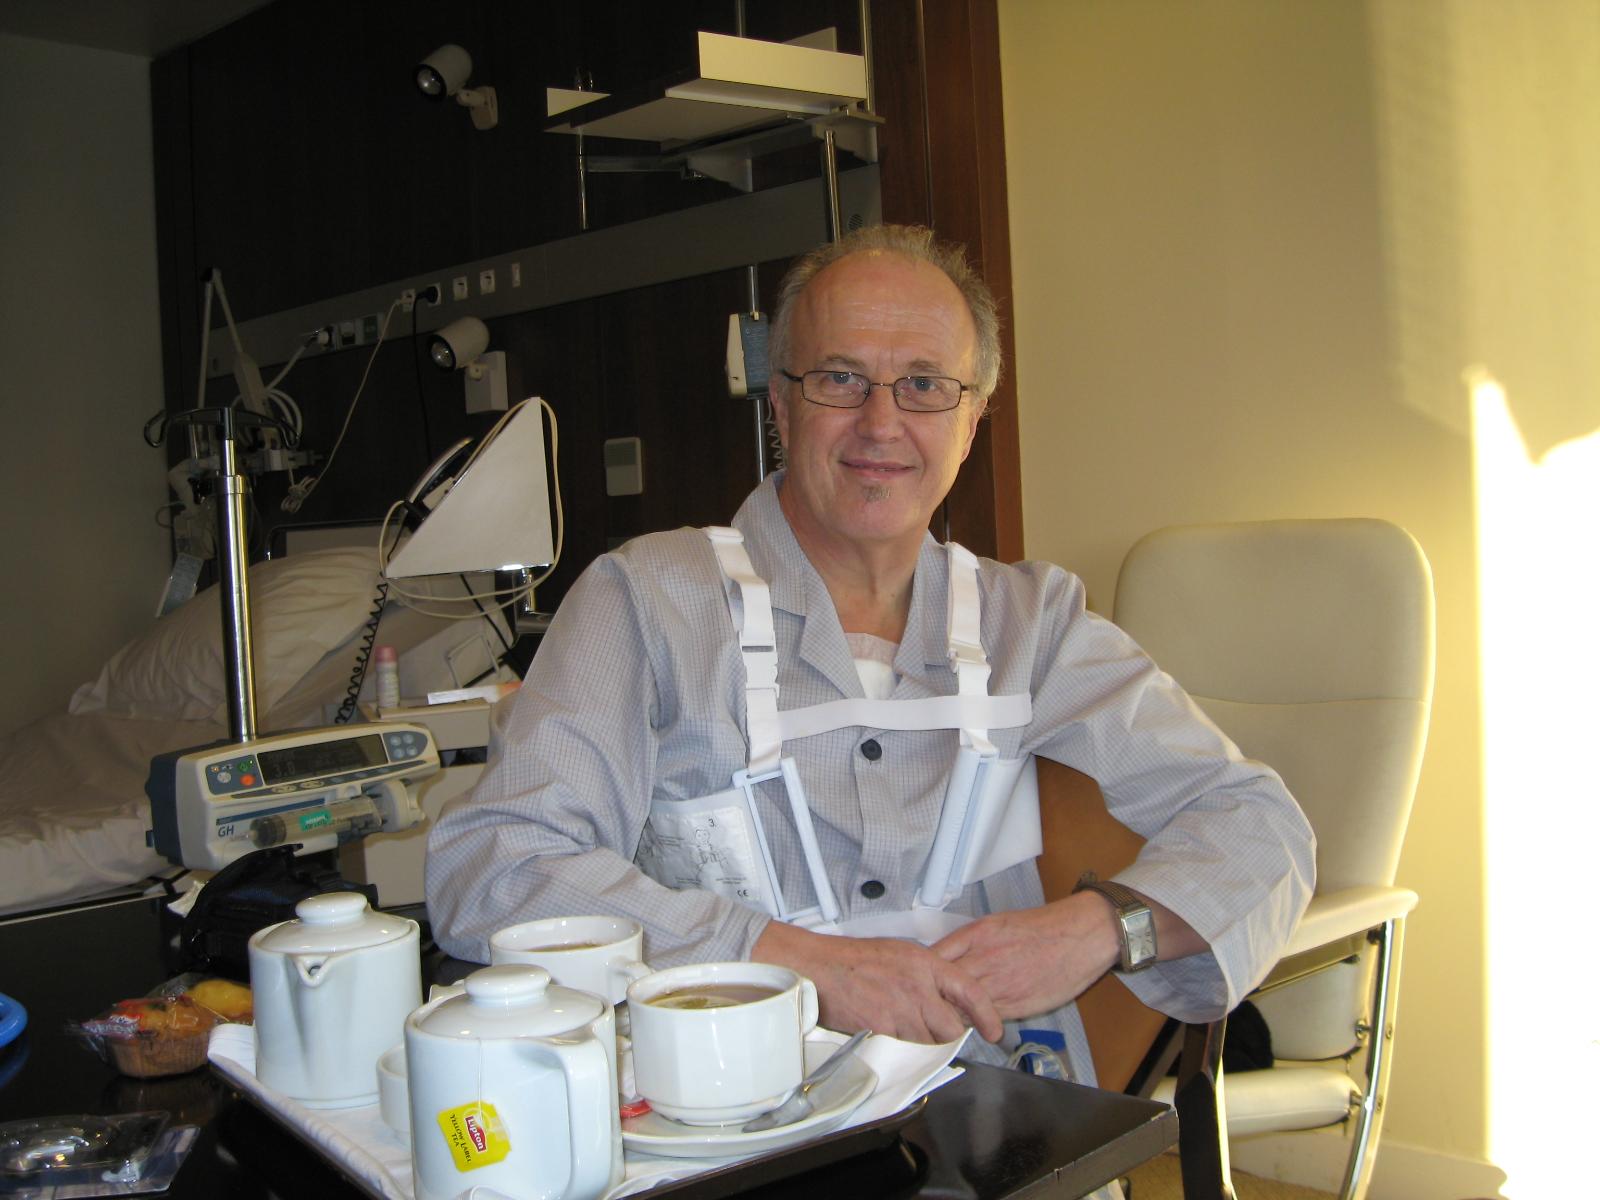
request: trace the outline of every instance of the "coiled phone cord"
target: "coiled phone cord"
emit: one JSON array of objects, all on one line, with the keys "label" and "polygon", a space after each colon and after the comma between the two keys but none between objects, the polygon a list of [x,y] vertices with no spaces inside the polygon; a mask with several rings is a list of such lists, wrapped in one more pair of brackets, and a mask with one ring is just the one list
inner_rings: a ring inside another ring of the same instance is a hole
[{"label": "coiled phone cord", "polygon": [[334,723],[343,725],[350,722],[356,710],[376,640],[377,633],[389,587],[389,580],[380,579],[374,597],[373,607],[362,633],[355,664],[351,672],[346,694],[341,703]]}]

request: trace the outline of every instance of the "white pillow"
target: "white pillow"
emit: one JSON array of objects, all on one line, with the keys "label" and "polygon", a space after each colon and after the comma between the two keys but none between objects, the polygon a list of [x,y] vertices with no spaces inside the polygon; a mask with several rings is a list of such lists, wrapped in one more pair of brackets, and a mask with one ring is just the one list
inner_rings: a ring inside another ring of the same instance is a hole
[{"label": "white pillow", "polygon": [[[255,689],[258,713],[270,710],[327,652],[341,645],[361,629],[371,613],[379,579],[375,548],[333,548],[267,561],[248,569]],[[205,589],[117,652],[94,681],[80,686],[68,707],[74,715],[93,713],[147,719],[227,721],[227,696],[219,593],[216,586]]]}]

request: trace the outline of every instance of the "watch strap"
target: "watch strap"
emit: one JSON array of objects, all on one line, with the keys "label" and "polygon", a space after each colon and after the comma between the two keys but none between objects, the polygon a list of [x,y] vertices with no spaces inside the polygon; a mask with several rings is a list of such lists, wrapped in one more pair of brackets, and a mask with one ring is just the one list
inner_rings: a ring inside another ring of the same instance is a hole
[{"label": "watch strap", "polygon": [[[1099,880],[1090,871],[1080,879],[1073,892],[1094,891],[1106,897],[1115,909],[1120,947],[1120,972],[1129,973],[1143,969],[1155,963],[1153,915],[1148,903],[1131,889],[1119,883]],[[1149,950],[1136,956],[1133,942],[1132,927],[1141,924],[1149,937],[1141,939],[1141,948],[1147,943]]]}]

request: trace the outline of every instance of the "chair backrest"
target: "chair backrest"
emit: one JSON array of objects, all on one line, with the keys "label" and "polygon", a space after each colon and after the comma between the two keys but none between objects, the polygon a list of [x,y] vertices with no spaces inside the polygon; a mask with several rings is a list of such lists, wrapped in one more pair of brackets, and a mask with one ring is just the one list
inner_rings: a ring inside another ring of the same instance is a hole
[{"label": "chair backrest", "polygon": [[1393,882],[1425,743],[1434,667],[1433,595],[1429,565],[1414,538],[1395,525],[1369,518],[1174,526],[1147,535],[1129,551],[1118,580],[1114,620],[1184,687],[1245,754],[1277,769],[1306,813],[1318,837],[1318,891]]}]

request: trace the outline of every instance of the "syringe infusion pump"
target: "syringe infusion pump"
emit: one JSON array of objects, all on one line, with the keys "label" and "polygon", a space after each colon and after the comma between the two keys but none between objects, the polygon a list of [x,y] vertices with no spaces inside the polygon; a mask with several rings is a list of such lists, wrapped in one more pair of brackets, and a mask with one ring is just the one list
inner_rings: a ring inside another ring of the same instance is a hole
[{"label": "syringe infusion pump", "polygon": [[417,785],[440,770],[438,751],[428,728],[415,724],[387,722],[301,730],[167,753],[154,757],[145,789],[151,801],[152,827],[146,840],[169,861],[194,869],[218,870],[251,851],[298,842],[304,854],[333,848],[345,840],[409,828],[423,819]]}]

